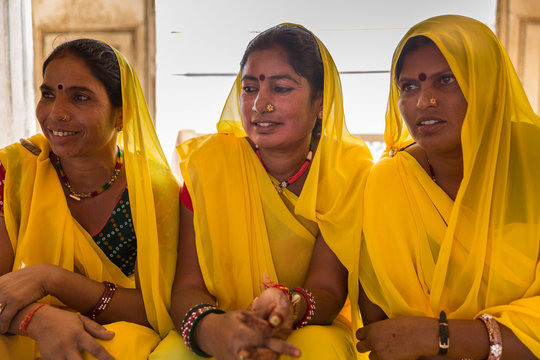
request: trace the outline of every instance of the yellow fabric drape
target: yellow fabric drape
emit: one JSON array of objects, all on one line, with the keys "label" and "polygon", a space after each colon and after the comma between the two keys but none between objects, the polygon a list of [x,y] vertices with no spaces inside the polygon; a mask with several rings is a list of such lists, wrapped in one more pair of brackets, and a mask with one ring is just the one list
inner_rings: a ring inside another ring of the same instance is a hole
[{"label": "yellow fabric drape", "polygon": [[414,158],[404,151],[380,161],[371,172],[366,186],[364,232],[360,261],[360,280],[369,297],[391,317],[410,315],[435,316],[443,309],[453,319],[472,319],[484,312],[494,315],[499,322],[509,327],[536,356],[540,356],[540,189],[537,184],[540,173],[540,119],[533,112],[516,73],[503,47],[488,27],[471,18],[449,15],[429,19],[413,27],[400,42],[394,54],[391,76],[392,80],[386,118],[385,139],[388,151],[400,149],[411,141],[398,109],[398,91],[395,81],[395,65],[405,43],[412,37],[422,35],[431,39],[439,48],[454,73],[468,104],[461,135],[463,158],[463,180],[454,202],[434,183]]},{"label": "yellow fabric drape", "polygon": [[[354,252],[358,250],[359,228],[351,224],[359,224],[364,181],[372,164],[371,155],[363,142],[350,135],[345,126],[340,79],[332,58],[322,43],[317,40],[324,65],[324,79],[322,135],[301,194],[297,197],[284,188],[284,199],[276,191],[269,176],[248,143],[241,121],[239,105],[241,82],[239,74],[232,88],[217,126],[219,134],[193,139],[179,146],[182,174],[193,201],[195,233],[200,266],[209,291],[218,298],[219,306],[226,310],[245,309],[260,292],[264,274],[288,285],[303,285],[317,233],[309,230],[309,221],[317,226],[328,244],[351,273],[356,283],[358,278]],[[342,358],[355,357],[349,332],[347,354],[341,353]],[[290,204],[292,211],[285,205]]]},{"label": "yellow fabric drape", "polygon": [[[179,184],[172,174],[157,139],[136,74],[123,55],[115,51],[120,65],[123,102],[123,138],[118,142],[124,149],[125,168],[131,208],[137,241],[137,266],[147,317],[155,332],[142,326],[122,322],[106,326],[123,330],[116,333],[115,340],[101,343],[112,352],[133,358],[146,358],[151,350],[173,326],[168,310],[170,305],[170,293],[175,270],[179,223],[178,198]],[[14,144],[0,150],[0,161],[6,169],[4,205],[4,217],[7,229],[15,254],[14,270],[27,266],[46,263],[57,265],[68,270],[78,272],[96,281],[110,281],[127,288],[135,288],[134,276],[126,277],[119,268],[113,264],[72,216],[66,202],[62,187],[55,170],[49,159],[50,147],[45,137],[41,135],[36,135],[29,140],[42,151],[37,157],[19,144]],[[32,339],[16,340],[0,336],[3,347],[7,346],[11,355],[18,359],[25,359],[17,355],[22,348],[11,348],[3,342],[12,344],[24,344],[23,348],[36,347]],[[49,297],[42,301],[56,304],[60,302]],[[128,340],[137,338],[137,346]]]}]

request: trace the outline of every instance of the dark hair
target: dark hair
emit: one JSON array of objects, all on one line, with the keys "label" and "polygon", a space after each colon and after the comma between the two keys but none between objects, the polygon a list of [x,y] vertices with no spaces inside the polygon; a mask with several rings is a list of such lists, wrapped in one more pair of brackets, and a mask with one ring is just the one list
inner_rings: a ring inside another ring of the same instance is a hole
[{"label": "dark hair", "polygon": [[399,81],[400,74],[402,70],[404,61],[407,55],[415,50],[427,45],[435,45],[435,43],[429,38],[425,36],[420,35],[410,38],[403,47],[398,59],[396,63],[395,74],[395,81]]},{"label": "dark hair", "polygon": [[120,69],[116,55],[110,46],[97,40],[89,39],[77,39],[63,43],[54,49],[44,62],[42,71],[44,75],[46,69],[50,62],[55,59],[70,54],[75,55],[84,61],[92,73],[104,86],[107,92],[110,102],[113,107],[118,107],[122,106],[122,95],[121,86]]},{"label": "dark hair", "polygon": [[251,40],[247,47],[240,63],[241,72],[253,52],[278,47],[283,49],[287,55],[289,63],[296,73],[307,79],[311,87],[313,100],[324,91],[324,68],[317,41],[311,33],[305,29],[294,25],[278,25],[264,31]]}]

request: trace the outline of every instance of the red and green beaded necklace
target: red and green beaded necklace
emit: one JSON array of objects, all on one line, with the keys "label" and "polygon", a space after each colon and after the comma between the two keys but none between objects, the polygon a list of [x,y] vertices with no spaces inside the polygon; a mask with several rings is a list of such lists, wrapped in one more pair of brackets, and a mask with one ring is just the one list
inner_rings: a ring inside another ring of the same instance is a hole
[{"label": "red and green beaded necklace", "polygon": [[117,159],[113,174],[107,183],[97,190],[91,192],[83,193],[79,193],[73,190],[68,178],[64,172],[61,164],[60,157],[55,154],[56,160],[55,166],[59,173],[64,185],[65,185],[69,192],[69,197],[77,201],[79,201],[84,198],[92,198],[100,194],[111,187],[111,186],[117,179],[122,167],[123,163],[123,151],[119,148],[118,149]]}]

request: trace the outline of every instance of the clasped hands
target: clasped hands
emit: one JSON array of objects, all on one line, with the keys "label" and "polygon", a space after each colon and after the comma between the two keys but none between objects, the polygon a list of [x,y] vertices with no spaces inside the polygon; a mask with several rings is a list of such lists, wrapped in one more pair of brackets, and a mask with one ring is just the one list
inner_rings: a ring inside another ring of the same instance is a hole
[{"label": "clasped hands", "polygon": [[291,303],[288,298],[282,291],[275,288],[268,288],[259,297],[255,298],[246,311],[235,311],[220,315],[207,315],[208,321],[204,318],[196,330],[196,336],[199,346],[213,355],[217,360],[271,360],[278,359],[280,355],[288,355],[294,357],[300,357],[300,349],[285,341],[292,332],[293,320],[293,311]]}]

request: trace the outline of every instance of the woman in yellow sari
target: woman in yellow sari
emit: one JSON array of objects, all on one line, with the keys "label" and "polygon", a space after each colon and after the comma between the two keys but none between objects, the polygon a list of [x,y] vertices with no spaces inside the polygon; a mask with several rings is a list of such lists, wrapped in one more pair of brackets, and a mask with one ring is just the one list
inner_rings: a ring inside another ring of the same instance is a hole
[{"label": "woman in yellow sari", "polygon": [[368,170],[372,163],[369,151],[363,142],[351,136],[345,127],[339,75],[328,51],[314,35],[299,25],[284,24],[264,31],[249,44],[241,62],[241,70],[233,86],[217,127],[219,133],[190,140],[178,147],[185,186],[181,208],[181,230],[178,267],[173,292],[172,314],[176,325],[186,344],[176,348],[176,359],[198,358],[188,350],[188,345],[196,354],[223,359],[277,358],[281,354],[296,357],[302,354],[303,358],[345,359],[356,356],[350,330],[342,318],[335,319],[347,298],[347,269],[354,259],[351,253],[353,229],[347,225],[359,217],[358,199]]},{"label": "woman in yellow sari", "polygon": [[0,333],[0,358],[22,360],[39,359],[147,359],[150,352],[173,326],[168,310],[175,267],[178,233],[178,185],[169,168],[156,136],[136,74],[123,55],[104,43],[89,39],[80,39],[65,43],[56,48],[44,63],[41,96],[36,111],[43,133],[0,150],[2,174],[2,214],[0,222]]},{"label": "woman in yellow sari", "polygon": [[357,331],[359,351],[372,351],[372,357],[379,359],[413,359],[424,357],[486,359],[537,359],[540,355],[540,191],[538,184],[540,176],[540,120],[531,107],[505,50],[489,28],[476,20],[459,16],[441,16],[426,20],[413,27],[398,45],[393,58],[391,88],[387,112],[385,138],[389,155],[378,162],[370,172],[365,195],[364,240],[361,247],[360,270],[362,314],[367,326]]}]

